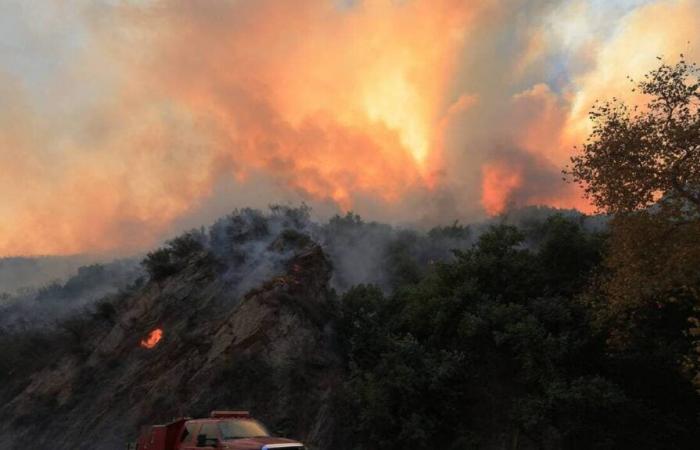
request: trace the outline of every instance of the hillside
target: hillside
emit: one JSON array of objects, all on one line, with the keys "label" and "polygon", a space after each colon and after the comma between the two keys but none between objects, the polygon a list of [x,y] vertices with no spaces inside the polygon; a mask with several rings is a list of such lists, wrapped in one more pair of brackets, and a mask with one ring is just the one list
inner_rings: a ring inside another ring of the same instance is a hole
[{"label": "hillside", "polygon": [[[0,448],[13,448],[30,439],[39,447],[83,449],[120,449],[142,424],[167,420],[175,416],[205,414],[211,409],[227,406],[250,408],[278,432],[303,437],[323,448],[329,446],[331,419],[326,411],[329,394],[337,380],[337,363],[327,329],[330,264],[318,245],[305,239],[298,241],[283,235],[272,240],[269,251],[279,255],[278,274],[240,298],[233,294],[234,289],[204,252],[191,254],[179,272],[161,281],[144,284],[113,305],[108,314],[86,320],[69,352],[57,356],[50,366],[36,372],[27,380],[16,380],[17,394],[0,409],[4,424],[0,431]],[[164,330],[162,339],[153,349],[141,348],[140,343],[155,328]]]},{"label": "hillside", "polygon": [[422,231],[364,222],[352,213],[320,225],[310,220],[308,209],[275,208],[266,213],[244,209],[221,219],[210,228],[190,231],[148,254],[143,263],[146,275],[83,309],[47,325],[0,328],[0,449],[21,449],[29,442],[39,448],[117,450],[135,437],[141,424],[162,422],[181,415],[201,416],[216,408],[246,408],[278,434],[304,440],[311,449],[491,449],[686,448],[700,437],[697,424],[700,402],[692,383],[693,339],[686,333],[695,298],[678,296],[673,303],[634,306],[634,330],[604,289],[611,269],[605,266],[613,241],[606,230],[588,226],[584,216],[537,213],[515,226],[502,222],[475,228],[454,224]]}]

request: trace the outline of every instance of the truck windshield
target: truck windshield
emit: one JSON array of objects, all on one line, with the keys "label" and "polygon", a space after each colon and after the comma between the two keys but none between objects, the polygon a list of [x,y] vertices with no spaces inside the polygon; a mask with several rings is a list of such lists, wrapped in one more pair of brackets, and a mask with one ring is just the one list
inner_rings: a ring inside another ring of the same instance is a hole
[{"label": "truck windshield", "polygon": [[262,424],[254,420],[246,419],[238,419],[236,420],[230,420],[220,421],[219,425],[222,437],[224,440],[241,438],[264,437],[268,437],[269,434]]}]

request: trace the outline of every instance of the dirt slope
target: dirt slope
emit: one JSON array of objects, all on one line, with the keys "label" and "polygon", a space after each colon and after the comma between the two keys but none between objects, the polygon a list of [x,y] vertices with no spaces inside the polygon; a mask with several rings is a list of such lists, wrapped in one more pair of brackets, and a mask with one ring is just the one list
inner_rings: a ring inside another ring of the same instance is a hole
[{"label": "dirt slope", "polygon": [[[203,252],[190,256],[183,270],[159,282],[148,282],[113,304],[116,309],[105,317],[94,316],[82,324],[85,338],[59,357],[56,364],[35,374],[21,386],[0,409],[0,449],[24,448],[71,449],[122,449],[128,439],[134,439],[140,424],[165,421],[177,416],[206,414],[215,408],[249,408],[276,432],[304,440],[316,448],[329,448],[333,437],[333,423],[328,411],[332,391],[338,377],[328,313],[330,264],[320,247],[308,239],[288,239],[282,234],[266,249],[281,255],[275,275],[243,296],[220,268]],[[163,339],[152,349],[141,348],[140,341],[156,328],[163,329]]]}]

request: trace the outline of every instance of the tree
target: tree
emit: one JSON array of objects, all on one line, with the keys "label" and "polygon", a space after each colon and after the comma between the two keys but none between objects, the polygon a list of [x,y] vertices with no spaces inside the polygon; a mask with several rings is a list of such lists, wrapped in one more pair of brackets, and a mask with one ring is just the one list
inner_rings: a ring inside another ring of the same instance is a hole
[{"label": "tree", "polygon": [[201,233],[195,230],[183,234],[168,242],[166,246],[148,253],[142,264],[153,281],[160,281],[179,272],[186,264],[190,258],[201,253],[205,253],[205,247],[203,243],[204,238]]},{"label": "tree", "polygon": [[676,370],[692,377],[698,366],[697,327],[700,304],[700,276],[697,269],[700,265],[700,68],[681,59],[675,66],[663,63],[646,75],[636,88],[647,98],[647,105],[631,107],[616,99],[598,104],[590,113],[593,129],[581,152],[572,158],[573,165],[569,172],[584,188],[586,194],[600,210],[615,213],[607,253],[592,296],[600,328],[607,331],[610,349],[636,361],[637,365]]},{"label": "tree", "polygon": [[661,205],[697,215],[700,210],[700,71],[696,65],[681,61],[673,66],[663,63],[656,69],[647,74],[636,88],[649,99],[645,107],[631,106],[617,99],[596,104],[590,113],[593,129],[581,152],[572,158],[572,167],[566,171],[584,188],[586,195],[601,211],[623,213],[648,208],[662,199]]},{"label": "tree", "polygon": [[[667,359],[680,352],[664,350],[663,343],[672,342],[663,335],[675,327],[639,327],[643,339],[635,339],[627,352],[610,352],[603,336],[610,330],[592,326],[590,304],[578,300],[583,281],[598,262],[601,236],[584,230],[576,220],[554,215],[537,230],[530,230],[539,237],[539,245],[523,245],[534,237],[512,226],[494,226],[481,235],[472,248],[457,252],[453,260],[436,264],[432,271],[388,294],[373,286],[358,286],[348,291],[337,305],[336,336],[346,364],[339,408],[345,414],[347,433],[357,449],[507,448],[512,449],[665,448],[672,449],[691,448],[700,436],[696,421],[700,403],[693,387]],[[659,340],[655,349],[647,345]]]},{"label": "tree", "polygon": [[581,287],[587,283],[592,269],[600,262],[601,249],[604,236],[600,233],[587,233],[576,219],[565,217],[559,213],[548,218],[533,231],[539,236],[539,249],[538,256],[542,266],[542,275],[552,293],[561,294],[572,294],[579,291]]}]

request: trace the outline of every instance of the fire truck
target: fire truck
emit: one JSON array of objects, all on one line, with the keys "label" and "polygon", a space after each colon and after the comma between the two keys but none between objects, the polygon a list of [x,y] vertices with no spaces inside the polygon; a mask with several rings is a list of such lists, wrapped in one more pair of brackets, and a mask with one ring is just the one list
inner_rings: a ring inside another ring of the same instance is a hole
[{"label": "fire truck", "polygon": [[137,443],[128,445],[126,450],[201,450],[205,449],[252,450],[305,450],[304,444],[285,438],[272,437],[263,425],[251,417],[248,411],[213,411],[208,418],[199,419],[185,418],[180,418],[166,424],[146,426],[142,428]]}]

